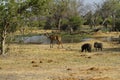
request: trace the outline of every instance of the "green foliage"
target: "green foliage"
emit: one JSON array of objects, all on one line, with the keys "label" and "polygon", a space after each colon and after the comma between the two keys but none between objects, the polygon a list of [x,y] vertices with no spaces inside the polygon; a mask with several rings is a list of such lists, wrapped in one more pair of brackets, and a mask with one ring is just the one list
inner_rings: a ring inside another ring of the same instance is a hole
[{"label": "green foliage", "polygon": [[72,22],[75,21],[71,19],[76,16],[77,17],[81,17],[80,16],[79,8],[81,7],[81,3],[80,5],[79,1],[75,0],[52,0],[54,1],[50,3],[51,5],[49,9],[49,13],[50,15],[46,18],[49,18],[49,20],[47,20],[46,24],[45,29],[50,29],[54,27],[55,28],[65,30],[68,26],[69,25],[70,25],[74,27],[75,29],[77,28],[73,26],[75,26],[79,27],[78,26],[80,25],[78,24],[80,22],[81,25],[80,19],[79,21],[79,18],[78,18],[78,22],[76,21],[77,22]]},{"label": "green foliage", "polygon": [[25,12],[27,8],[27,11],[31,11],[32,13],[32,14],[36,15],[41,14],[41,15],[45,13],[45,11],[46,13],[49,7],[48,5],[51,0],[27,0],[25,1],[21,4],[20,2],[20,8],[18,9],[18,13],[20,13],[20,14]]},{"label": "green foliage", "polygon": [[[115,29],[113,30],[117,31],[120,31],[120,10],[119,8],[116,12],[116,16],[115,23]],[[120,7],[120,2],[119,5]]]},{"label": "green foliage", "polygon": [[69,20],[67,19],[62,19],[61,23],[62,25],[61,26],[61,30],[64,30],[64,32],[67,28],[69,24]]},{"label": "green foliage", "polygon": [[0,24],[1,31],[6,29],[7,32],[14,32],[16,30],[17,26],[16,27],[17,23],[17,19],[16,15],[17,17],[16,9],[17,11],[17,6],[15,2],[12,0],[10,0],[9,3],[4,4],[6,5],[2,4],[0,6],[0,10],[1,8],[0,15],[0,22],[1,26]]},{"label": "green foliage", "polygon": [[115,26],[114,30],[116,31],[120,31],[120,18],[116,19],[115,24]]},{"label": "green foliage", "polygon": [[[98,25],[102,25],[104,28],[105,29],[111,30],[112,27],[112,30],[114,30],[118,29],[119,31],[119,22],[120,18],[119,20],[120,16],[120,13],[119,15],[120,11],[119,12],[120,8],[120,0],[106,0],[101,4],[95,4],[96,11],[95,9],[94,13],[91,11],[88,12],[84,17],[84,22],[85,20],[84,24],[86,25],[90,25],[91,27],[94,26],[94,27]],[[107,26],[111,25],[111,27],[109,27]]]},{"label": "green foliage", "polygon": [[70,18],[69,21],[70,25],[73,29],[74,30],[80,29],[79,28],[83,22],[82,18],[79,16],[74,16]]},{"label": "green foliage", "polygon": [[92,36],[88,34],[79,34],[71,35],[67,33],[62,33],[61,35],[64,42],[70,43],[73,42],[74,43],[79,42],[86,38],[90,38]]},{"label": "green foliage", "polygon": [[[49,11],[48,13],[49,6],[49,2],[53,1],[51,0],[27,0],[22,3],[19,3],[20,6],[18,10],[20,23],[19,22],[19,26],[23,26],[23,28],[25,24],[26,25],[30,27],[39,27],[43,28],[43,27],[45,24],[45,17],[48,15]],[[22,24],[24,25],[21,25]]]}]

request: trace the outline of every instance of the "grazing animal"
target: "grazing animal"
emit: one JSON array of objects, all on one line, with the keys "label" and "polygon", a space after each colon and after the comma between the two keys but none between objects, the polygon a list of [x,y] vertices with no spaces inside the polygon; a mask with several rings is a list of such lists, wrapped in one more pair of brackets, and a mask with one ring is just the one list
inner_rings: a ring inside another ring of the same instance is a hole
[{"label": "grazing animal", "polygon": [[53,48],[53,42],[56,41],[57,41],[58,47],[59,49],[60,44],[63,49],[63,47],[61,37],[61,36],[53,34],[50,35],[47,33],[44,35],[48,36],[46,37],[50,39],[50,48]]},{"label": "grazing animal", "polygon": [[87,43],[86,43],[82,45],[81,48],[81,52],[85,51],[85,52],[89,51],[87,52],[91,52],[92,46],[91,44]]},{"label": "grazing animal", "polygon": [[101,50],[101,52],[103,48],[103,44],[98,42],[94,42],[94,49],[95,47],[96,51]]}]

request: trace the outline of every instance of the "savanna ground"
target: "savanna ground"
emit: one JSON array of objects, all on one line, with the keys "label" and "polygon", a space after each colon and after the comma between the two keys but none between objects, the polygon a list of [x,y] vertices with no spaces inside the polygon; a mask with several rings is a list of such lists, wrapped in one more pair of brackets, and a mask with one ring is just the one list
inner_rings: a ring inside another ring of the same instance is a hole
[{"label": "savanna ground", "polygon": [[[54,48],[49,48],[49,45],[47,44],[11,44],[9,45],[10,49],[9,53],[0,56],[0,80],[120,80],[120,44],[117,44],[109,42],[104,42],[100,40],[96,39],[94,39],[89,41],[77,43],[65,43],[63,48],[58,49],[56,44],[55,46],[54,44]],[[80,52],[80,49],[81,45],[87,42],[88,42],[92,44],[96,41],[98,41],[103,43],[104,44],[104,48],[103,51],[99,51],[97,52],[93,49],[91,53],[86,52]],[[101,34],[96,33],[96,34],[92,36],[100,36],[104,35],[109,36],[110,34],[112,35],[116,35],[114,34],[108,33],[100,35]]]}]

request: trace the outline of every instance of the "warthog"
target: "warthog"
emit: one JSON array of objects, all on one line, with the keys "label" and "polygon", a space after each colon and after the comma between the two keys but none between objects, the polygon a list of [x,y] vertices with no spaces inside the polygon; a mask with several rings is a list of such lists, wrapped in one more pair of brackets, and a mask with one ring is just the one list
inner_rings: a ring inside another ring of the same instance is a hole
[{"label": "warthog", "polygon": [[81,48],[81,52],[85,51],[85,52],[89,51],[87,52],[91,52],[92,46],[91,44],[87,43],[86,43],[82,45]]},{"label": "warthog", "polygon": [[95,47],[96,51],[101,50],[101,52],[103,48],[103,44],[98,42],[94,42],[94,49]]}]

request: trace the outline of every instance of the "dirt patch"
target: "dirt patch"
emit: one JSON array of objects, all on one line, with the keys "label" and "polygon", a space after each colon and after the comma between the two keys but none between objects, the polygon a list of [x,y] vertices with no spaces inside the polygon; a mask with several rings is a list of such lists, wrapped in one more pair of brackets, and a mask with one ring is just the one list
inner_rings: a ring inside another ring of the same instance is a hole
[{"label": "dirt patch", "polygon": [[59,77],[51,80],[83,80],[85,79],[81,79],[72,77],[61,78],[63,77]]},{"label": "dirt patch", "polygon": [[49,80],[114,80],[112,78],[108,77],[99,77],[87,78],[81,78],[69,77],[65,78],[57,77],[59,78],[51,79]]},{"label": "dirt patch", "polygon": [[3,67],[0,67],[0,71],[2,68]]},{"label": "dirt patch", "polygon": [[37,63],[35,61],[31,61],[31,63]]},{"label": "dirt patch", "polygon": [[103,72],[104,71],[115,70],[114,68],[106,67],[91,67],[86,70],[88,71],[102,71]]},{"label": "dirt patch", "polygon": [[114,80],[112,78],[108,77],[95,77],[88,79],[89,80]]},{"label": "dirt patch", "polygon": [[100,69],[95,67],[91,67],[86,70],[94,71],[98,71]]},{"label": "dirt patch", "polygon": [[37,65],[32,65],[32,67],[39,67],[39,65],[35,64]]}]

